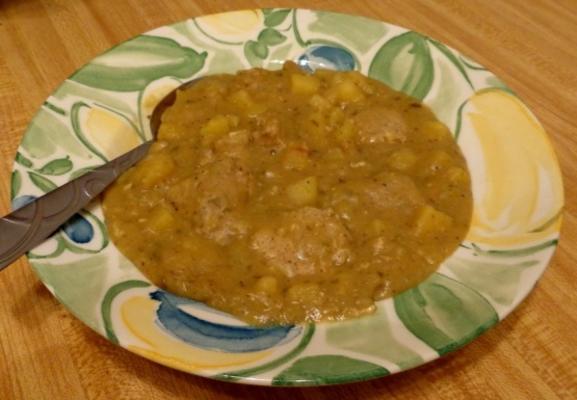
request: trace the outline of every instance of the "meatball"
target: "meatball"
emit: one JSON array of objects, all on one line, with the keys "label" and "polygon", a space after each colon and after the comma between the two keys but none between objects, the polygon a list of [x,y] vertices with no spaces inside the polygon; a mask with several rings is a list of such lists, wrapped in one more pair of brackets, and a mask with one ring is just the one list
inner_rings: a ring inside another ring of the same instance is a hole
[{"label": "meatball", "polygon": [[372,107],[359,112],[354,119],[354,123],[358,130],[360,144],[381,144],[402,143],[406,141],[408,129],[405,120],[400,112],[383,107]]},{"label": "meatball", "polygon": [[311,207],[306,207],[293,211],[287,212],[282,216],[280,225],[261,229],[254,234],[251,241],[251,248],[264,259],[267,264],[289,277],[308,275],[326,272],[335,267],[345,264],[351,260],[350,237],[349,233],[334,212]]}]

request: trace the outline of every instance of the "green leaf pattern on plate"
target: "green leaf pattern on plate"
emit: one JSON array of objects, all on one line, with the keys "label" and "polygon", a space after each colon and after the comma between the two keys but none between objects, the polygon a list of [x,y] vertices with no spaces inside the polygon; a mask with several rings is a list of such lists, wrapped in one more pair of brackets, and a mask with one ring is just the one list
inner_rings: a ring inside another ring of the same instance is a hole
[{"label": "green leaf pattern on plate", "polygon": [[258,37],[258,41],[268,46],[274,46],[282,43],[287,40],[285,36],[276,30],[271,28],[267,28],[260,32]]},{"label": "green leaf pattern on plate", "polygon": [[[327,343],[339,348],[348,350],[363,354],[368,356],[381,358],[398,365],[401,369],[405,369],[423,362],[423,358],[418,353],[396,339],[393,333],[394,327],[388,319],[385,308],[381,306],[375,314],[363,317],[359,319],[346,321],[336,324],[330,324],[327,328]],[[359,332],[365,332],[367,333],[359,336]]]},{"label": "green leaf pattern on plate", "polygon": [[[372,21],[362,17],[352,17],[348,15],[322,11],[315,12],[316,19],[309,26],[310,33],[320,34],[347,44],[351,48],[362,53],[366,52],[387,33],[388,29],[385,24],[374,24]],[[335,31],[335,27],[340,28]]]},{"label": "green leaf pattern on plate", "polygon": [[33,164],[31,160],[30,160],[21,154],[23,153],[17,152],[16,154],[15,161],[19,164],[25,167],[29,168],[33,166]]},{"label": "green leaf pattern on plate", "polygon": [[265,18],[264,23],[267,27],[275,27],[283,23],[284,21],[290,13],[292,9],[283,9],[279,10],[268,12]]},{"label": "green leaf pattern on plate", "polygon": [[411,332],[442,355],[464,345],[498,322],[498,315],[488,301],[477,292],[454,280],[436,273],[417,287],[404,292],[394,298],[395,308],[400,319]]},{"label": "green leaf pattern on plate", "polygon": [[20,189],[22,184],[22,180],[20,171],[16,170],[14,170],[11,175],[10,194],[11,201],[12,200],[17,196],[20,191]]},{"label": "green leaf pattern on plate", "polygon": [[187,78],[200,70],[204,64],[207,52],[198,52],[190,48],[183,47],[173,40],[164,38],[145,35],[141,35],[118,46],[99,56],[74,74],[71,79],[88,86],[116,91],[135,91],[143,89],[146,85],[155,80],[168,75],[180,78]]},{"label": "green leaf pattern on plate", "polygon": [[418,33],[412,32],[406,32],[392,39],[384,44],[378,51],[372,61],[369,70],[369,76],[385,83],[396,89],[404,92],[421,100],[425,98],[432,86],[434,77],[433,62],[426,38]]},{"label": "green leaf pattern on plate", "polygon": [[106,255],[96,255],[82,260],[75,260],[70,262],[53,264],[46,262],[34,262],[34,269],[55,295],[76,316],[98,332],[103,333],[103,328],[99,314],[99,303],[105,288],[106,270],[101,266],[107,263]]},{"label": "green leaf pattern on plate", "polygon": [[73,164],[68,155],[67,157],[53,160],[49,162],[39,169],[37,171],[38,173],[46,175],[62,175],[68,172],[73,169]]},{"label": "green leaf pattern on plate", "polygon": [[[322,11],[295,10],[282,8],[239,12],[230,18],[215,16],[185,21],[152,31],[120,44],[94,59],[64,82],[44,103],[29,126],[17,154],[11,181],[11,197],[41,195],[99,165],[114,155],[107,146],[116,141],[114,135],[105,140],[106,131],[97,129],[105,119],[109,126],[122,127],[124,149],[150,136],[147,119],[156,101],[171,87],[202,74],[229,73],[252,66],[278,68],[285,59],[298,60],[318,47],[335,48],[349,54],[361,72],[425,101],[455,133],[459,133],[464,106],[473,94],[492,87],[509,89],[486,69],[439,42],[403,28],[364,18]],[[382,376],[419,365],[467,343],[509,313],[527,294],[543,271],[557,243],[555,236],[520,248],[480,248],[468,242],[435,274],[419,286],[380,303],[376,314],[361,319],[318,326],[310,329],[298,348],[285,357],[274,354],[254,364],[214,370],[193,370],[198,374],[227,380],[226,371],[237,370],[240,381],[282,385],[302,385],[340,383]],[[74,243],[62,230],[28,255],[43,281],[82,321],[114,341],[126,327],[114,318],[115,308],[107,309],[103,296],[120,282],[145,279],[109,242],[99,203],[95,203],[92,209],[81,214],[94,230],[94,237],[88,243]],[[93,117],[97,124],[87,125],[87,117]],[[104,328],[102,313],[105,308],[107,315]],[[471,127],[462,126],[463,134]]]},{"label": "green leaf pattern on plate", "polygon": [[[494,259],[475,259],[453,258],[446,263],[447,269],[452,272],[459,281],[483,294],[495,303],[506,306],[512,304],[517,295],[517,291],[521,280],[521,276],[526,269],[533,267],[539,264],[537,260],[529,260],[518,262],[509,262],[497,261]],[[498,286],[494,282],[499,282]]]},{"label": "green leaf pattern on plate", "polygon": [[244,48],[244,52],[245,56],[249,63],[253,67],[258,67],[262,66],[264,60],[268,55],[268,49],[267,45],[261,42],[251,40],[245,43]]},{"label": "green leaf pattern on plate", "polygon": [[[458,62],[452,52],[445,46],[433,41],[427,40],[432,58],[435,75],[435,80],[425,100],[439,119],[443,122],[457,135],[460,114],[457,110],[474,92],[474,87],[472,82],[469,78],[468,74]],[[461,73],[455,73],[456,70]]]},{"label": "green leaf pattern on plate", "polygon": [[58,187],[55,183],[48,178],[44,176],[34,172],[28,172],[28,175],[33,184],[44,193],[50,192]]},{"label": "green leaf pattern on plate", "polygon": [[274,377],[272,384],[285,386],[302,385],[339,384],[356,378],[366,379],[388,375],[389,372],[384,368],[378,365],[361,360],[355,359],[340,355],[320,355],[301,358],[281,373]]}]

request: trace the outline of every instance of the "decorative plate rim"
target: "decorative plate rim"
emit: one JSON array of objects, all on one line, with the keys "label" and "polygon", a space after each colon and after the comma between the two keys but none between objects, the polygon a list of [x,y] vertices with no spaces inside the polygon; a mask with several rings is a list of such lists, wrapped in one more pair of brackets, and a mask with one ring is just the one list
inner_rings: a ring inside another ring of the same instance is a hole
[{"label": "decorative plate rim", "polygon": [[[456,265],[447,262],[425,283],[394,298],[380,301],[378,314],[359,320],[294,327],[292,339],[250,353],[269,353],[263,364],[253,358],[237,368],[212,367],[193,369],[182,361],[174,362],[174,352],[157,353],[141,345],[149,340],[207,355],[217,346],[234,346],[223,342],[212,348],[191,346],[184,338],[160,337],[140,339],[127,326],[146,322],[125,320],[124,308],[141,305],[153,307],[157,324],[167,329],[159,315],[161,306],[177,312],[183,307],[205,316],[201,306],[193,304],[180,304],[161,294],[158,301],[144,285],[148,281],[137,271],[132,271],[107,239],[98,207],[91,207],[78,217],[81,227],[71,224],[29,254],[29,261],[42,282],[73,315],[109,340],[134,353],[176,369],[213,379],[260,385],[305,386],[335,384],[366,380],[401,372],[432,361],[467,344],[509,315],[531,292],[553,257],[559,237],[564,198],[558,159],[541,125],[521,101],[488,70],[451,48],[427,36],[390,23],[361,16],[317,10],[287,8],[241,10],[201,16],[156,28],[113,46],[75,71],[53,92],[33,118],[20,145],[12,170],[11,192],[15,208],[36,195],[62,184],[73,175],[108,158],[107,147],[97,140],[98,126],[108,127],[101,121],[113,121],[132,141],[150,136],[146,126],[147,96],[162,86],[170,87],[200,74],[221,72],[215,61],[218,55],[238,66],[251,67],[255,63],[270,67],[284,59],[273,59],[271,53],[287,46],[287,58],[336,67],[350,66],[374,77],[386,81],[392,70],[387,59],[400,60],[422,70],[420,76],[398,75],[401,86],[437,111],[447,109],[445,116],[469,162],[474,159],[475,168],[488,170],[491,159],[478,159],[492,145],[482,142],[482,137],[496,134],[488,128],[479,135],[469,115],[475,114],[498,127],[504,115],[535,130],[525,136],[512,132],[510,141],[529,141],[549,148],[534,153],[526,165],[545,173],[554,194],[544,196],[542,185],[526,192],[536,197],[534,208],[514,221],[525,226],[515,237],[494,229],[486,242],[468,241],[449,259]],[[70,270],[83,264],[87,276],[101,276],[101,287],[90,288],[95,304],[78,306],[73,300],[79,295],[63,289],[71,275],[70,271],[54,273],[53,269]],[[389,337],[380,343],[397,345],[393,353],[354,342],[349,331],[353,325],[385,329]],[[427,67],[433,71],[444,71],[450,79],[461,77],[454,96],[463,95],[463,87],[471,86],[462,104],[446,106],[434,92],[443,93],[449,84],[434,74],[427,78]],[[145,60],[151,53],[160,63],[180,57],[181,65],[170,73],[160,73],[152,67],[123,61],[127,47]],[[54,141],[50,155],[33,142],[46,126],[65,132]],[[544,225],[529,231],[544,200],[559,207]],[[453,314],[438,299],[437,287],[444,288],[465,304]],[[486,320],[472,322],[464,328],[454,321],[443,321],[444,313],[479,318],[466,310],[480,310]],[[491,215],[490,188],[475,192],[475,208]],[[350,23],[353,40],[343,39],[333,26],[343,19]],[[513,283],[506,283],[516,291],[514,296],[498,286],[492,293],[490,280],[498,276]],[[232,323],[227,317],[211,315],[215,325]],[[373,38],[371,43],[355,36],[354,28]],[[479,276],[470,271],[482,264],[488,276]],[[316,33],[318,40],[303,40],[302,32]],[[331,373],[315,372],[321,365],[333,365]],[[91,229],[94,235],[85,243],[80,236]],[[498,102],[506,111],[491,110],[491,102]],[[501,240],[514,240],[506,246],[496,245],[492,240]],[[467,334],[453,341],[449,335],[457,332]],[[88,127],[91,118],[97,121],[93,133]],[[67,137],[77,140],[76,147],[62,139]],[[411,57],[401,52],[409,47],[415,52]],[[245,40],[229,44],[229,36]],[[257,371],[268,364],[275,364],[263,373]],[[424,317],[432,320],[430,326],[422,323]],[[424,307],[417,304],[420,298],[426,299]],[[117,292],[118,285],[132,281]],[[229,363],[244,363],[230,357]],[[518,206],[521,200],[517,199],[509,205]],[[486,146],[484,152],[475,146]],[[507,191],[502,184],[497,190]],[[511,149],[506,155],[517,154]]]}]

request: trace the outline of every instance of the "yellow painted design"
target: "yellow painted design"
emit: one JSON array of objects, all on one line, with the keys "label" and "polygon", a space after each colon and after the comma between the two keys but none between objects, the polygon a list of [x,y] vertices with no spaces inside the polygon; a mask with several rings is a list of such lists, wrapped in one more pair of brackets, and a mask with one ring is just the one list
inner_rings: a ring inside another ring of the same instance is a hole
[{"label": "yellow painted design", "polygon": [[464,121],[472,126],[482,152],[482,165],[471,165],[475,196],[474,214],[468,240],[499,246],[522,245],[543,239],[558,231],[560,226],[560,217],[556,217],[563,205],[563,192],[561,176],[555,154],[544,130],[532,114],[515,96],[500,90],[490,90],[480,91],[471,98],[465,110]]},{"label": "yellow painted design", "polygon": [[148,348],[134,345],[127,346],[128,349],[147,358],[171,367],[186,371],[192,372],[200,369],[236,367],[258,361],[272,354],[271,350],[247,353],[229,353],[200,349],[184,343],[162,331],[155,322],[155,313],[158,306],[157,302],[142,296],[135,296],[124,301],[120,308],[120,315],[125,326],[133,335],[148,346]]},{"label": "yellow painted design", "polygon": [[113,159],[123,154],[139,145],[142,141],[138,133],[135,129],[126,119],[115,113],[104,108],[95,105],[90,108],[86,108],[84,112],[84,125],[82,128],[84,134],[91,144],[95,146],[98,150],[109,159]]},{"label": "yellow painted design", "polygon": [[244,10],[210,15],[199,18],[196,20],[200,28],[209,35],[223,41],[230,42],[239,42],[245,39],[251,39],[256,35],[263,24],[263,16],[261,10]]}]

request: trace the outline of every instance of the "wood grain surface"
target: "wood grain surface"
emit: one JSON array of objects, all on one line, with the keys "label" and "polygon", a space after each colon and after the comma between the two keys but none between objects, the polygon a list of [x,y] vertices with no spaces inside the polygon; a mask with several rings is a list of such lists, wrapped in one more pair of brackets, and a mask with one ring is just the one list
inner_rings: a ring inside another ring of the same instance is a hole
[{"label": "wood grain surface", "polygon": [[324,0],[290,1],[164,0],[0,0],[0,214],[9,211],[9,178],[14,155],[27,124],[44,99],[72,72],[110,46],[155,27],[204,14],[244,8],[285,6],[324,9],[368,16],[417,30],[444,42],[488,67],[508,84],[534,112],[546,128],[556,149],[564,176],[566,205],[561,243],[552,263],[532,293],[510,317],[466,347],[438,361],[404,373],[373,381],[324,388],[286,389],[253,387],[217,382],[182,373],[153,363],[112,345],[79,322],[60,305],[41,284],[23,257],[0,275],[0,399],[343,399],[573,399],[577,396],[577,188],[577,0],[466,0],[332,1]]}]

